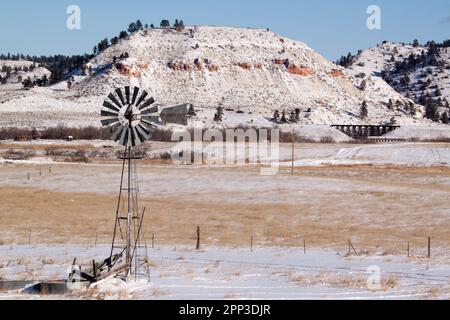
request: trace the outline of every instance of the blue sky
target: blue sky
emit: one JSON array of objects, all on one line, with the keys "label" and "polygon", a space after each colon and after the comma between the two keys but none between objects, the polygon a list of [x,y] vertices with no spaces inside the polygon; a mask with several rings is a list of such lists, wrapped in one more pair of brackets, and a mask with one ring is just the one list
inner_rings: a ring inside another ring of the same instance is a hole
[{"label": "blue sky", "polygon": [[[182,18],[186,24],[268,28],[284,36],[303,41],[326,57],[333,60],[348,52],[373,46],[384,40],[403,42],[410,42],[415,38],[422,42],[432,39],[438,41],[450,38],[450,0],[370,0],[333,0],[229,0],[223,1],[201,0],[158,0],[120,0],[42,0],[38,1],[22,0],[7,1],[1,0],[0,11],[0,53],[49,54],[78,54],[92,51],[93,46],[104,37],[110,38],[126,28],[130,22],[139,18],[144,23],[159,25],[161,19],[166,18],[172,21],[176,18]],[[81,30],[67,30],[66,25],[67,15],[66,10],[71,3],[81,7]],[[366,10],[371,3],[381,7],[381,30],[369,30],[366,26],[367,15]]]}]

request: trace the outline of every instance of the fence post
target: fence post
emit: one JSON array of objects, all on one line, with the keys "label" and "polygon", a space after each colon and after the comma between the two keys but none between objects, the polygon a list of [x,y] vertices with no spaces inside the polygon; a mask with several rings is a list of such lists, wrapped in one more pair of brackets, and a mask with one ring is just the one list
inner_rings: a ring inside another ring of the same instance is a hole
[{"label": "fence post", "polygon": [[253,236],[251,236],[250,247],[252,253],[253,251]]},{"label": "fence post", "polygon": [[409,259],[410,255],[410,244],[408,240],[407,245],[407,256]]},{"label": "fence post", "polygon": [[93,270],[93,276],[96,280],[97,276],[97,268],[95,260],[92,260]]},{"label": "fence post", "polygon": [[200,248],[200,228],[201,227],[197,226],[197,237],[196,250],[199,250]]},{"label": "fence post", "polygon": [[303,249],[305,255],[306,253],[306,242],[304,237],[303,240],[303,247],[304,251]]},{"label": "fence post", "polygon": [[428,237],[428,258],[432,257],[431,256],[431,237]]},{"label": "fence post", "polygon": [[294,129],[292,129],[291,136],[292,141],[291,146],[291,175],[294,175],[294,152],[295,140]]},{"label": "fence post", "polygon": [[154,249],[154,233],[152,233],[152,249]]}]

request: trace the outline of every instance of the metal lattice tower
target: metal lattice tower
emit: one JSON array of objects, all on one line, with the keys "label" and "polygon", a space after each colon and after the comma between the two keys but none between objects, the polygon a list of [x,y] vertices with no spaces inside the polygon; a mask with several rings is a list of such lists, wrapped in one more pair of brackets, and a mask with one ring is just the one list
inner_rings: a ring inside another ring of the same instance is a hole
[{"label": "metal lattice tower", "polygon": [[144,220],[145,210],[140,205],[140,198],[138,181],[136,160],[140,158],[135,155],[132,147],[126,147],[123,154],[118,158],[123,159],[121,180],[119,192],[113,238],[112,243],[110,257],[118,254],[125,257],[124,261],[126,268],[123,272],[124,279],[134,278],[136,280],[139,278],[149,278],[149,274],[147,248],[143,231],[142,230]]},{"label": "metal lattice tower", "polygon": [[110,128],[112,135],[112,139],[125,147],[124,152],[119,158],[123,160],[120,187],[111,250],[109,259],[111,263],[110,270],[114,268],[120,270],[115,274],[127,280],[132,278],[136,279],[144,277],[149,279],[149,272],[147,250],[143,230],[143,225],[145,209],[141,208],[138,181],[136,160],[140,158],[135,155],[135,147],[151,137],[151,128],[159,124],[158,108],[151,105],[155,102],[153,98],[147,98],[148,94],[145,90],[140,95],[140,88],[127,86],[117,89],[104,101],[101,116],[106,118],[101,121],[103,126]]},{"label": "metal lattice tower", "polygon": [[108,95],[103,104],[101,111],[102,125],[110,129],[113,140],[124,146],[124,152],[119,158],[123,160],[119,196],[117,205],[115,223],[110,256],[100,266],[94,263],[91,274],[84,273],[84,277],[93,282],[111,275],[119,276],[126,280],[133,278],[136,280],[144,277],[149,280],[149,271],[147,251],[143,229],[143,224],[145,212],[145,208],[141,208],[138,181],[136,160],[140,158],[136,154],[136,146],[150,139],[152,129],[164,123],[186,124],[187,104],[162,108],[160,111],[157,106],[153,105],[155,101],[146,91],[142,91],[137,87],[126,86],[118,89]]}]

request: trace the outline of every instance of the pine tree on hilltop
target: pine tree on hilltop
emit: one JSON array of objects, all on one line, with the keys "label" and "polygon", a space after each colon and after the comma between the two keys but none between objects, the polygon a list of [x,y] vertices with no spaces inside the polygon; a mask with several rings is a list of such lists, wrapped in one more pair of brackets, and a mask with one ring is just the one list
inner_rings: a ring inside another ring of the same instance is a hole
[{"label": "pine tree on hilltop", "polygon": [[121,31],[119,35],[119,39],[123,39],[127,37],[128,37],[128,33],[125,31]]},{"label": "pine tree on hilltop", "polygon": [[180,20],[176,19],[174,24],[173,27],[175,30],[180,31],[184,30],[185,27],[184,24],[183,20]]},{"label": "pine tree on hilltop", "polygon": [[362,119],[366,119],[368,115],[368,113],[367,102],[365,101],[364,100],[361,106],[360,113],[360,118]]},{"label": "pine tree on hilltop", "polygon": [[136,22],[136,31],[139,31],[143,29],[143,25],[141,21],[138,19]]},{"label": "pine tree on hilltop", "polygon": [[118,43],[119,39],[116,35],[115,37],[112,38],[110,42],[111,42],[111,45],[116,45]]},{"label": "pine tree on hilltop", "polygon": [[163,28],[170,28],[170,24],[169,20],[165,19],[163,19],[160,23],[160,27]]}]

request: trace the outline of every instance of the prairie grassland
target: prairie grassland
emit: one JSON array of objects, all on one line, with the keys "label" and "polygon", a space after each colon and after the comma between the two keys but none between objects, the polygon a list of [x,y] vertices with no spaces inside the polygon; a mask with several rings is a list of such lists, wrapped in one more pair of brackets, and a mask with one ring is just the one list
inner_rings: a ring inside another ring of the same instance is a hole
[{"label": "prairie grassland", "polygon": [[[450,243],[450,169],[446,167],[333,166],[297,168],[295,176],[290,176],[287,171],[271,177],[259,176],[257,168],[223,168],[203,166],[197,168],[167,165],[153,166],[144,165],[139,168],[142,205],[146,207],[146,219],[144,227],[147,243],[154,233],[155,244],[195,244],[196,225],[201,226],[201,243],[236,246],[249,246],[252,236],[254,246],[302,246],[305,238],[307,247],[340,248],[345,251],[350,238],[356,249],[369,252],[401,253],[406,251],[407,242],[410,242],[412,254],[426,253],[427,237],[431,236],[434,248],[447,248]],[[26,180],[23,171],[36,171],[36,165],[7,166],[0,169],[3,181],[0,185],[0,242],[5,243],[84,243],[107,243],[111,240],[120,174],[119,165],[71,164],[54,166],[51,173]]]}]

